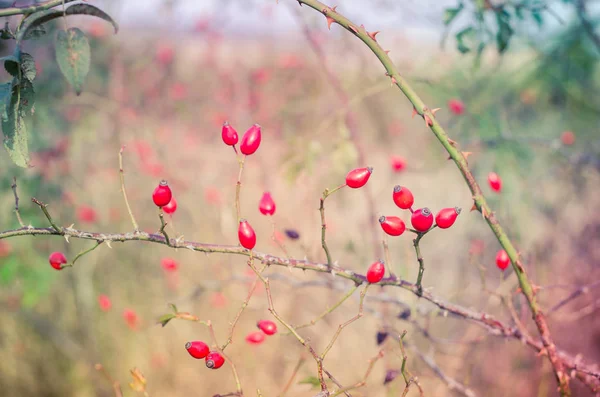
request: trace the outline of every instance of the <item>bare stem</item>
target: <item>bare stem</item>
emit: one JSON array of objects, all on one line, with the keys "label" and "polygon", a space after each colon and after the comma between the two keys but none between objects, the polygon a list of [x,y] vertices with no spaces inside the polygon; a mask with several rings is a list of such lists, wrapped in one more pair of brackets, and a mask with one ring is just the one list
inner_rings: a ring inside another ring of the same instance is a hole
[{"label": "bare stem", "polygon": [[293,370],[291,375],[288,381],[279,395],[279,397],[284,397],[287,392],[293,383],[294,379],[302,366],[306,360],[306,358],[303,354],[299,359],[296,365]]},{"label": "bare stem", "polygon": [[357,315],[356,315],[344,323],[340,324],[336,332],[328,345],[320,356],[321,360],[324,360],[327,354],[333,346],[335,342],[344,328],[359,319],[363,316],[363,306],[365,297],[370,284],[366,284],[360,295],[359,308]]},{"label": "bare stem", "polygon": [[42,5],[26,7],[22,8],[16,7],[7,8],[0,10],[0,17],[6,16],[19,15],[25,15],[34,13],[34,12],[46,10],[55,7],[59,5],[64,4],[70,3],[79,0],[52,0]]},{"label": "bare stem", "polygon": [[321,227],[322,225],[321,234],[321,241],[322,247],[326,255],[328,267],[332,267],[332,262],[331,256],[326,241],[326,231],[327,227],[325,217],[325,209],[324,205],[325,201],[329,196],[347,185],[344,184],[337,187],[332,190],[326,189],[320,199],[320,205],[319,209],[321,217]]},{"label": "bare stem", "polygon": [[32,202],[33,202],[38,205],[43,212],[52,227],[57,233],[62,235],[64,234],[63,230],[56,225],[53,220],[47,209],[47,204],[45,204],[39,200],[35,198],[32,198]]},{"label": "bare stem", "polygon": [[123,162],[123,152],[126,146],[122,146],[119,152],[119,169],[120,175],[121,189],[123,196],[127,209],[129,215],[135,232],[138,233],[139,231],[139,227],[136,221],[132,211],[129,203],[128,198],[125,187],[125,182]]},{"label": "bare stem", "polygon": [[419,270],[416,285],[419,295],[423,294],[422,293],[422,280],[424,272],[424,260],[421,254],[420,250],[419,243],[421,239],[424,235],[423,233],[418,233],[417,237],[413,241],[418,263],[419,263]]},{"label": "bare stem", "polygon": [[74,266],[77,260],[81,257],[94,250],[104,242],[100,240],[101,241],[96,241],[96,243],[91,247],[85,250],[83,250],[76,255],[70,265],[65,265],[65,267],[70,267]]},{"label": "bare stem", "polygon": [[211,321],[207,321],[206,324],[209,329],[210,334],[214,345],[217,350],[225,359],[229,365],[232,371],[236,384],[237,392],[239,396],[243,396],[243,393],[239,376],[235,365],[232,360],[228,357],[220,347]]},{"label": "bare stem", "polygon": [[328,314],[332,312],[345,302],[350,296],[352,296],[359,286],[358,284],[355,284],[339,301],[312,320],[308,323],[303,324],[295,327],[296,330],[314,325]]},{"label": "bare stem", "polygon": [[171,247],[171,244],[170,239],[165,229],[167,225],[166,221],[165,223],[162,207],[160,208],[159,209],[159,216],[161,223],[161,228],[159,229],[159,233],[160,233],[164,236],[166,244]]},{"label": "bare stem", "polygon": [[368,378],[371,373],[374,366],[377,361],[385,355],[382,349],[375,357],[370,359],[368,367],[362,380],[355,384],[342,388],[330,396],[334,397],[346,392],[352,390],[365,386]]},{"label": "bare stem", "polygon": [[121,387],[118,381],[114,380],[106,370],[102,364],[98,363],[96,364],[95,365],[95,369],[100,372],[101,372],[108,382],[110,382],[112,387],[115,395],[115,397],[123,397],[123,393],[122,392]]},{"label": "bare stem", "polygon": [[241,219],[240,206],[240,200],[241,180],[244,167],[245,158],[246,156],[245,155],[239,159],[238,160],[239,166],[239,170],[238,177],[236,185],[236,192],[235,203],[238,223],[239,223]]},{"label": "bare stem", "polygon": [[15,213],[19,223],[21,227],[25,227],[25,226],[22,220],[19,210],[19,198],[17,192],[17,184],[16,177],[13,177],[13,183],[11,184],[11,188],[12,188],[15,200]]}]

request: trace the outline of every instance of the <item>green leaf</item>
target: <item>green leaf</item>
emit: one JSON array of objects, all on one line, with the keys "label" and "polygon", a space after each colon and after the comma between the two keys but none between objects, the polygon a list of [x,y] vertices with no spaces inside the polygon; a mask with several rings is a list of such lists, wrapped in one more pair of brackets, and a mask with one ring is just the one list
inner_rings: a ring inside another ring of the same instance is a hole
[{"label": "green leaf", "polygon": [[498,31],[496,37],[498,49],[499,52],[502,53],[508,48],[509,42],[513,34],[513,30],[510,24],[510,14],[504,10],[502,10],[496,13],[496,17],[498,25]]},{"label": "green leaf", "polygon": [[29,29],[23,38],[23,40],[35,39],[39,38],[43,36],[47,33],[46,30],[43,25],[40,25]]},{"label": "green leaf", "polygon": [[456,34],[457,48],[462,54],[470,52],[473,48],[475,43],[476,37],[476,31],[471,25]]},{"label": "green leaf", "polygon": [[543,19],[542,14],[538,11],[532,11],[531,14],[532,17],[540,28],[542,27],[543,23]]},{"label": "green leaf", "polygon": [[19,67],[20,61],[17,56],[12,55],[0,58],[0,60],[4,60],[4,67],[7,72],[12,76],[14,77],[18,77],[19,73]]},{"label": "green leaf", "polygon": [[309,384],[313,386],[314,387],[318,387],[320,386],[320,382],[318,378],[314,376],[309,376],[299,381],[298,384]]},{"label": "green leaf", "polygon": [[26,117],[32,113],[34,106],[34,88],[30,81],[26,80],[19,82],[15,78],[12,83],[7,83],[0,86],[1,93],[0,97],[7,97],[5,91],[8,85],[12,85],[11,95],[9,103],[5,104],[6,109],[3,113],[2,122],[2,129],[4,136],[4,145],[14,163],[19,166],[25,168],[29,166],[28,135],[26,123]]},{"label": "green leaf", "polygon": [[92,5],[88,4],[76,4],[67,8],[66,13],[68,15],[88,15],[100,18],[112,24],[115,30],[115,33],[117,33],[119,28],[117,23],[112,19],[112,17],[100,9]]},{"label": "green leaf", "polygon": [[175,319],[175,315],[173,314],[167,314],[160,316],[157,322],[158,323],[160,323],[164,328],[174,317]]},{"label": "green leaf", "polygon": [[176,305],[171,303],[168,304],[168,305],[174,313],[178,313],[178,310]]},{"label": "green leaf", "polygon": [[452,8],[446,8],[444,11],[443,19],[444,25],[448,26],[457,17],[459,13],[463,10],[464,6],[461,2],[458,7]]},{"label": "green leaf", "polygon": [[56,57],[61,71],[67,80],[74,88],[77,95],[81,94],[84,81],[89,71],[91,58],[89,41],[83,32],[77,28],[71,28],[66,31],[59,31],[56,40]]},{"label": "green leaf", "polygon": [[36,78],[37,71],[34,59],[30,54],[26,53],[21,53],[21,66],[22,76],[31,82]]}]

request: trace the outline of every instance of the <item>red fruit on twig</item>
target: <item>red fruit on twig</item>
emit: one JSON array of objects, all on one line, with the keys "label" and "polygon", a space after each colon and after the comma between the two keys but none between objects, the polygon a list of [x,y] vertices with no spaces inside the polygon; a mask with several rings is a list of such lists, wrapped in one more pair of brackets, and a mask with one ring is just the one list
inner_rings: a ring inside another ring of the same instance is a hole
[{"label": "red fruit on twig", "polygon": [[223,365],[225,361],[224,357],[218,352],[214,351],[212,351],[205,357],[205,361],[207,368],[213,369],[217,369],[223,366]]},{"label": "red fruit on twig", "polygon": [[236,145],[238,142],[238,134],[236,130],[226,121],[223,123],[222,130],[222,139],[225,144],[231,146]]},{"label": "red fruit on twig", "polygon": [[411,223],[414,229],[420,232],[424,232],[429,230],[433,224],[434,218],[429,208],[425,208],[421,209],[418,209],[413,212],[411,216]]},{"label": "red fruit on twig", "polygon": [[488,175],[488,182],[491,189],[496,192],[501,192],[502,186],[502,181],[500,177],[494,172],[490,172]]},{"label": "red fruit on twig", "polygon": [[205,343],[201,341],[194,341],[186,343],[185,347],[188,352],[193,358],[200,359],[207,357],[210,351],[209,346]]},{"label": "red fruit on twig", "polygon": [[61,270],[63,268],[62,265],[67,263],[67,260],[65,256],[62,252],[54,252],[50,254],[49,258],[49,262],[52,267],[57,270]]},{"label": "red fruit on twig", "polygon": [[375,262],[369,267],[369,268],[366,275],[367,281],[370,283],[377,283],[383,279],[385,273],[385,269],[384,262],[380,260]]},{"label": "red fruit on twig", "polygon": [[436,225],[442,229],[446,229],[452,226],[455,222],[457,218],[461,211],[461,209],[457,207],[452,208],[445,208],[439,211],[435,218]]},{"label": "red fruit on twig", "polygon": [[166,180],[162,180],[154,191],[152,197],[154,203],[159,207],[163,207],[169,204],[172,198],[172,193],[170,188]]},{"label": "red fruit on twig", "polygon": [[264,333],[259,331],[249,333],[246,337],[246,341],[250,344],[252,344],[257,345],[262,343],[265,339],[265,335]]},{"label": "red fruit on twig", "polygon": [[254,248],[256,244],[256,235],[253,229],[249,223],[245,219],[241,219],[239,224],[238,233],[239,241],[241,245],[245,248],[250,250]]},{"label": "red fruit on twig", "polygon": [[240,146],[240,151],[245,155],[250,155],[256,152],[260,145],[261,141],[261,125],[255,124],[247,130],[244,134]]},{"label": "red fruit on twig", "polygon": [[346,185],[351,188],[360,188],[364,186],[368,181],[373,171],[373,167],[366,167],[362,168],[358,168],[351,171],[347,174],[346,179]]},{"label": "red fruit on twig", "polygon": [[277,331],[277,326],[273,321],[269,320],[261,320],[257,322],[257,327],[261,330],[267,335],[273,335],[278,332]]},{"label": "red fruit on twig", "polygon": [[261,198],[260,202],[259,203],[259,211],[264,215],[272,215],[274,214],[276,209],[276,205],[270,193],[269,192],[265,192]]},{"label": "red fruit on twig", "polygon": [[496,259],[496,264],[499,269],[503,271],[508,267],[510,263],[510,259],[508,255],[505,250],[500,250],[497,252]]},{"label": "red fruit on twig", "polygon": [[400,236],[405,231],[406,227],[404,222],[399,217],[393,216],[382,216],[378,219],[380,224],[385,233],[392,236]]},{"label": "red fruit on twig", "polygon": [[176,197],[172,197],[170,201],[167,205],[163,207],[164,212],[171,215],[176,212],[177,208],[177,202],[175,198]]},{"label": "red fruit on twig", "polygon": [[399,208],[404,209],[410,209],[414,202],[414,197],[412,193],[408,188],[400,186],[401,185],[396,185],[393,190],[393,201]]}]

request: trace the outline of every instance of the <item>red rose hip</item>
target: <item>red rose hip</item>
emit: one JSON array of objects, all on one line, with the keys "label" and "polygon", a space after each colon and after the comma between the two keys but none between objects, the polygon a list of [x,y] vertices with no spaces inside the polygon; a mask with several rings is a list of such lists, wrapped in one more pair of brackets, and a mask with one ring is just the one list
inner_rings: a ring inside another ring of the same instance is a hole
[{"label": "red rose hip", "polygon": [[383,279],[385,273],[385,269],[384,262],[380,260],[375,262],[369,267],[369,268],[366,275],[367,281],[370,283],[377,283]]},{"label": "red rose hip", "polygon": [[222,130],[222,138],[223,142],[227,145],[232,146],[236,145],[238,142],[238,134],[236,130],[226,121],[223,123]]},{"label": "red rose hip", "polygon": [[257,322],[257,327],[263,332],[267,335],[273,335],[278,332],[277,331],[277,326],[273,321],[267,320],[261,320]]},{"label": "red rose hip", "polygon": [[192,341],[186,343],[185,347],[188,352],[193,358],[200,359],[207,357],[210,351],[209,346],[205,343],[201,341]]},{"label": "red rose hip", "polygon": [[499,269],[503,271],[508,267],[510,263],[510,259],[508,255],[505,250],[500,250],[497,252],[496,259],[496,264]]},{"label": "red rose hip", "polygon": [[164,212],[171,215],[176,212],[177,208],[177,202],[175,198],[176,197],[172,197],[170,201],[167,205],[163,207]]},{"label": "red rose hip", "polygon": [[241,152],[245,155],[250,155],[256,152],[260,145],[261,141],[261,125],[255,124],[247,130],[244,134],[241,141],[240,148]]},{"label": "red rose hip", "polygon": [[396,172],[400,172],[405,169],[406,165],[406,161],[402,157],[398,156],[391,156],[390,159],[390,163],[393,171]]},{"label": "red rose hip", "polygon": [[490,172],[488,175],[488,181],[490,188],[494,191],[499,193],[501,191],[502,187],[502,181],[500,177],[494,172]]},{"label": "red rose hip", "polygon": [[404,209],[410,209],[414,202],[414,197],[412,193],[408,188],[400,186],[401,185],[396,185],[393,190],[393,201],[399,208]]},{"label": "red rose hip", "polygon": [[250,344],[252,344],[257,345],[262,343],[265,339],[265,335],[264,333],[259,331],[249,333],[246,337],[246,341]]},{"label": "red rose hip", "polygon": [[264,215],[272,215],[275,213],[276,209],[276,205],[270,193],[269,192],[265,192],[261,198],[260,202],[259,203],[259,211]]},{"label": "red rose hip", "polygon": [[382,216],[378,219],[380,224],[385,233],[392,236],[400,236],[405,231],[406,227],[404,222],[399,217],[393,216]]},{"label": "red rose hip", "polygon": [[448,106],[451,112],[457,115],[459,115],[463,114],[465,110],[465,106],[463,102],[461,100],[457,99],[452,99],[448,101]]},{"label": "red rose hip", "polygon": [[50,254],[49,258],[49,262],[52,267],[57,270],[61,270],[62,269],[62,265],[67,263],[67,260],[64,254],[60,252],[54,252]]},{"label": "red rose hip", "polygon": [[420,232],[424,232],[430,229],[433,224],[434,218],[429,208],[424,208],[422,209],[418,209],[413,212],[411,216],[411,223],[414,229]]},{"label": "red rose hip", "polygon": [[358,168],[351,171],[347,174],[346,179],[346,185],[349,187],[354,189],[363,187],[368,181],[373,171],[373,167],[366,167],[362,168]]},{"label": "red rose hip", "polygon": [[256,244],[256,235],[253,229],[249,223],[245,219],[241,219],[239,224],[238,233],[239,241],[241,245],[245,248],[250,250],[254,248]]},{"label": "red rose hip", "polygon": [[154,203],[159,207],[163,207],[169,204],[172,198],[172,193],[170,188],[166,180],[162,180],[154,191],[152,197]]},{"label": "red rose hip", "polygon": [[211,369],[217,369],[223,366],[223,365],[225,361],[224,357],[218,352],[214,351],[211,351],[205,358],[205,362],[207,367]]},{"label": "red rose hip", "polygon": [[446,229],[452,226],[455,222],[457,218],[461,211],[461,209],[457,207],[452,208],[445,208],[439,211],[435,218],[436,225],[442,229]]}]

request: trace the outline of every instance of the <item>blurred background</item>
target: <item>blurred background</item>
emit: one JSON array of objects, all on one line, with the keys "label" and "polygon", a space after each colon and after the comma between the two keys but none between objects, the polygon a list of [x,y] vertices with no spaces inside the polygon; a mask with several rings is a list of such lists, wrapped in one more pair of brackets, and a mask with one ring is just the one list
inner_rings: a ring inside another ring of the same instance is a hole
[{"label": "blurred background", "polygon": [[[412,106],[391,83],[371,51],[334,23],[329,31],[324,16],[291,0],[141,1],[91,1],[110,14],[122,28],[116,36],[106,22],[89,17],[69,19],[87,33],[92,47],[92,66],[82,94],[77,97],[62,76],[54,57],[54,36],[61,23],[47,26],[47,34],[24,45],[37,61],[36,102],[30,141],[33,168],[23,170],[13,165],[4,151],[0,155],[0,230],[18,228],[11,182],[16,176],[24,223],[43,228],[48,223],[29,197],[43,200],[58,224],[95,232],[129,232],[131,225],[120,190],[118,153],[123,144],[126,185],[134,214],[143,230],[155,233],[160,226],[151,194],[160,179],[167,179],[179,204],[166,230],[193,241],[237,245],[237,226],[234,202],[238,165],[234,152],[221,141],[221,125],[226,119],[241,134],[255,122],[263,127],[262,147],[245,161],[240,210],[258,232],[257,251],[290,257],[325,261],[320,239],[319,199],[324,189],[341,185],[348,170],[368,165],[375,168],[369,183],[361,190],[342,189],[326,200],[327,238],[334,262],[361,273],[382,254],[383,235],[376,219],[383,214],[409,218],[390,198],[395,184],[411,188],[416,206],[464,208],[452,229],[431,231],[420,243],[426,267],[423,285],[437,297],[490,314],[512,325],[510,306],[533,335],[537,334],[511,268],[503,272],[494,265],[499,245],[478,212],[470,212],[472,196],[455,166],[420,117],[411,118]],[[354,1],[338,1],[339,12],[374,31],[404,76],[431,108],[442,108],[437,115],[453,140],[458,141],[499,219],[522,254],[559,348],[592,364],[600,359],[600,244],[599,184],[600,180],[598,3],[578,1]],[[106,374],[123,386],[123,395],[132,395],[130,369],[137,367],[146,376],[149,396],[207,396],[235,392],[235,382],[228,367],[212,372],[183,349],[187,340],[211,340],[206,326],[175,320],[163,328],[155,320],[169,311],[168,303],[214,323],[217,338],[222,344],[254,278],[244,257],[198,253],[139,242],[101,246],[61,273],[48,266],[48,253],[63,250],[69,259],[94,243],[52,237],[0,239],[0,388],[2,396],[115,396]],[[397,396],[405,389],[401,376],[384,383],[403,363],[397,342],[391,337],[378,346],[376,333],[407,331],[407,366],[429,396],[461,395],[447,385],[457,381],[477,396],[552,396],[556,386],[548,362],[517,341],[490,335],[485,329],[461,319],[440,316],[434,306],[401,289],[370,288],[363,318],[344,329],[324,364],[343,386],[361,381],[372,357],[385,350],[362,388],[350,392],[354,396]],[[259,319],[271,319],[264,290],[260,285],[238,323],[227,353],[235,362],[246,395],[279,396],[295,373],[285,396],[314,396],[316,365],[296,340],[282,331],[256,346],[244,341]],[[276,267],[268,269],[276,310],[293,325],[305,324],[341,299],[352,284],[326,275]],[[315,325],[298,331],[320,352],[325,348],[339,325],[358,312],[358,293]],[[390,239],[388,270],[414,283],[418,267],[409,233]],[[257,210],[264,191],[270,191],[278,207],[271,221]],[[489,171],[499,173],[504,183],[499,194],[486,185]],[[595,395],[574,381],[574,396]],[[587,291],[560,306],[556,305],[580,287]],[[3,54],[11,53],[13,41],[1,41]],[[292,240],[285,231],[295,230],[301,237]],[[106,373],[93,369],[100,362]],[[407,395],[420,395],[415,387]]]}]

